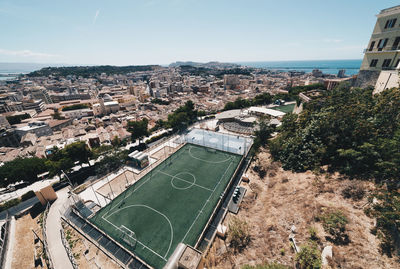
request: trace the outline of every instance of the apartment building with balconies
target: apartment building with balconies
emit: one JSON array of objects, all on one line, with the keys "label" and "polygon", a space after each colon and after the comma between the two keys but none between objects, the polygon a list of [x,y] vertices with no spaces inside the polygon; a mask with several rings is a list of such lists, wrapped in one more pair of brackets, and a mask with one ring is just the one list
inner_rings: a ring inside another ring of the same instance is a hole
[{"label": "apartment building with balconies", "polygon": [[357,86],[365,87],[368,86],[375,86],[375,85],[382,70],[396,70],[400,62],[400,5],[382,10],[376,15],[377,19],[376,23],[367,47],[364,51],[364,55],[357,81]]}]

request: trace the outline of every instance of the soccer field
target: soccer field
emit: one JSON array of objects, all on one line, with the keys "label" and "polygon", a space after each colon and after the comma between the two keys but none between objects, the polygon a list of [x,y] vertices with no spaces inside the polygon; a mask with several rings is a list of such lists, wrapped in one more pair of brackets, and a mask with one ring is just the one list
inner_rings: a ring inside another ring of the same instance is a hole
[{"label": "soccer field", "polygon": [[186,144],[162,163],[117,197],[109,204],[96,213],[91,219],[93,223],[150,265],[156,268],[162,268],[166,263],[168,259],[180,242],[194,246],[240,161],[243,156],[216,150],[212,150],[198,145]]}]

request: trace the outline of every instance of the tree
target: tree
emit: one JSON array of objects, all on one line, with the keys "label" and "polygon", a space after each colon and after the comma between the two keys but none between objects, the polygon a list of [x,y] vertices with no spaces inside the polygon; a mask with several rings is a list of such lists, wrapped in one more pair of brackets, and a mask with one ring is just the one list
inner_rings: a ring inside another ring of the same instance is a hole
[{"label": "tree", "polygon": [[185,129],[188,125],[190,121],[189,117],[186,112],[180,112],[176,113],[173,113],[168,115],[168,122],[170,126],[170,127],[174,129],[174,131],[180,131]]},{"label": "tree", "polygon": [[111,143],[114,147],[118,147],[121,143],[121,141],[118,136],[114,136],[114,137],[111,142]]},{"label": "tree", "polygon": [[89,105],[87,104],[76,104],[68,106],[62,108],[62,111],[69,111],[73,110],[84,109],[89,108]]},{"label": "tree", "polygon": [[400,128],[400,109],[400,89],[390,89],[379,95],[372,95],[372,90],[366,89],[350,89],[342,85],[335,90],[323,92],[322,96],[304,105],[304,110],[299,116],[291,114],[285,116],[278,136],[270,143],[271,154],[274,158],[282,162],[284,168],[297,171],[312,170],[326,164],[331,171],[338,171],[351,177],[372,178],[378,181],[387,180],[396,181],[400,174],[399,163],[400,159],[397,149],[400,144],[397,133]]},{"label": "tree", "polygon": [[74,166],[74,162],[69,158],[63,157],[65,158],[60,158],[62,159],[51,161],[53,160],[47,160],[45,164],[49,172],[49,176],[51,177],[57,175],[59,175],[59,177],[62,173],[62,171],[66,172]]},{"label": "tree", "polygon": [[376,226],[372,229],[372,233],[376,235],[381,241],[380,248],[382,253],[383,253],[390,257],[397,252],[397,256],[400,252],[400,218],[399,214],[400,210],[400,193],[395,190],[390,191],[382,187],[377,190],[372,196],[371,201],[374,197],[376,202],[370,206],[370,208],[366,210],[367,215],[376,218]]},{"label": "tree", "polygon": [[93,155],[92,151],[90,150],[88,146],[84,141],[79,141],[81,142],[76,142],[66,146],[62,151],[65,152],[66,157],[74,162],[78,161],[81,164],[86,163],[90,165],[89,159],[90,161],[90,159]]},{"label": "tree", "polygon": [[27,113],[23,113],[25,114],[11,116],[7,116],[6,118],[9,123],[10,124],[12,125],[21,123],[22,120],[25,119],[32,117]]},{"label": "tree", "polygon": [[63,118],[58,110],[57,108],[54,113],[55,114],[52,114],[53,119],[58,120],[62,120],[66,118],[64,116]]},{"label": "tree", "polygon": [[184,130],[187,126],[191,124],[197,120],[198,112],[198,111],[194,109],[194,103],[190,100],[186,102],[184,106],[179,107],[177,110],[172,113],[168,115],[168,126],[174,130],[175,131],[179,131]]},{"label": "tree", "polygon": [[257,150],[261,147],[266,145],[271,137],[272,134],[275,130],[275,125],[272,125],[268,123],[266,119],[262,119],[259,123],[259,129],[254,132],[255,137],[254,142],[254,146],[255,150]]},{"label": "tree", "polygon": [[80,142],[76,142],[66,146],[65,148],[59,149],[56,147],[53,148],[52,153],[48,158],[48,161],[46,161],[46,165],[48,168],[50,176],[61,175],[62,171],[66,172],[74,166],[77,161],[82,165],[84,163],[90,164],[89,160],[93,157],[93,152],[89,148],[85,142],[81,141]]},{"label": "tree", "polygon": [[22,181],[24,182],[31,183],[38,181],[37,175],[46,172],[47,168],[45,164],[45,160],[37,157],[33,157],[31,158],[17,158],[12,161],[4,163],[4,165],[0,167],[0,180],[2,188],[7,186],[7,185]]},{"label": "tree", "polygon": [[149,135],[148,128],[148,121],[146,118],[140,121],[129,121],[128,124],[128,131],[131,132],[132,141],[137,141],[135,140],[139,139],[139,141],[144,138],[144,137]]}]

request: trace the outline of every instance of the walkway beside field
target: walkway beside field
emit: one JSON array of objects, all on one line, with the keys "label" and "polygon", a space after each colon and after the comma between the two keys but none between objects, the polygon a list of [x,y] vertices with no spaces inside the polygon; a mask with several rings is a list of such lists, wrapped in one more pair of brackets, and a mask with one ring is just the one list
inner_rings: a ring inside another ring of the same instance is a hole
[{"label": "walkway beside field", "polygon": [[73,268],[63,244],[62,243],[60,231],[61,229],[61,222],[60,220],[61,216],[60,211],[63,205],[68,199],[68,187],[67,187],[57,192],[58,199],[51,205],[48,215],[46,223],[46,229],[47,241],[49,250],[55,269],[61,268],[66,269],[73,269]]}]

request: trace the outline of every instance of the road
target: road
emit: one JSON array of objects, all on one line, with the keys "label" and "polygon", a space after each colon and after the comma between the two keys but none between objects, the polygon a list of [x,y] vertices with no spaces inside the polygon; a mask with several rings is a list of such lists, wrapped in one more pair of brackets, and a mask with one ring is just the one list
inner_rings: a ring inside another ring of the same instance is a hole
[{"label": "road", "polygon": [[62,243],[60,231],[61,227],[61,223],[60,218],[61,216],[60,211],[68,199],[68,187],[66,187],[57,192],[58,199],[51,205],[48,215],[46,223],[46,231],[47,239],[50,255],[52,259],[55,269],[60,269],[58,268],[67,269],[73,269],[73,268],[63,244]]}]

